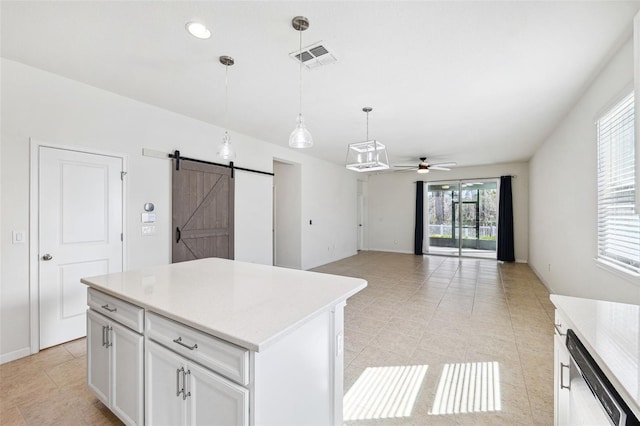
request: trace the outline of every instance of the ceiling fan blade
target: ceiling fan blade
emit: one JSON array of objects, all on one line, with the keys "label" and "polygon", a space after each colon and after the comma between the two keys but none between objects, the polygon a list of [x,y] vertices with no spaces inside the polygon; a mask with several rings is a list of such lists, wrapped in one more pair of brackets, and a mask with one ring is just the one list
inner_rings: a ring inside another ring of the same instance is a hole
[{"label": "ceiling fan blade", "polygon": [[449,171],[452,169],[444,167],[436,166],[429,166],[429,170]]},{"label": "ceiling fan blade", "polygon": [[397,169],[393,171],[395,172],[393,173],[401,173],[412,172],[416,172],[417,169],[416,169],[414,165],[412,168]]},{"label": "ceiling fan blade", "polygon": [[445,162],[447,163],[442,163],[430,164],[429,166],[430,168],[439,167],[446,167],[444,168],[455,166],[458,164],[455,162]]},{"label": "ceiling fan blade", "polygon": [[399,169],[402,168],[410,168],[414,169],[417,167],[414,165],[394,165],[391,167]]}]

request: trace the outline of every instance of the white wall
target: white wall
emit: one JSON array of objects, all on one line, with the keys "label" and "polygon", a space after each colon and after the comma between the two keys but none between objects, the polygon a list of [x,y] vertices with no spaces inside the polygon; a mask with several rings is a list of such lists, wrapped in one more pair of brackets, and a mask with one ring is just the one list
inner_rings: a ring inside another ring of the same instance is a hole
[{"label": "white wall", "polygon": [[[141,156],[143,147],[170,153],[177,148],[186,156],[213,161],[223,131],[215,126],[145,104],[9,60],[1,59],[1,186],[2,202],[0,211],[0,363],[29,353],[29,244],[11,244],[11,230],[29,230],[29,138],[56,144],[84,147],[125,154],[128,158],[126,227],[127,265],[129,269],[170,262],[171,192],[170,161]],[[354,233],[344,232],[345,227],[355,226],[356,175],[339,166],[313,158],[301,152],[263,142],[232,131],[232,141],[237,151],[237,166],[272,172],[274,157],[301,164],[302,172],[302,211],[305,218],[314,218],[314,226],[302,229],[302,267],[306,269],[357,253]],[[236,175],[235,258],[241,260],[270,264],[272,260],[272,177],[238,171]],[[145,201],[156,204],[158,234],[150,237],[141,237],[140,217]]]},{"label": "white wall", "polygon": [[621,95],[631,91],[633,76],[633,47],[630,39],[611,60],[556,129],[537,151],[530,163],[530,264],[553,293],[640,304],[640,283],[631,281],[597,266],[594,259],[597,253],[597,180],[596,153],[597,145],[595,121],[600,113]]},{"label": "white wall", "polygon": [[358,173],[349,171],[342,166],[337,166],[330,172],[320,163],[310,163],[302,168],[302,246],[302,269],[309,269],[329,262],[333,259],[339,259],[355,254],[357,250],[357,183]]},{"label": "white wall", "polygon": [[297,164],[291,164],[275,161],[274,164],[275,210],[275,265],[284,267],[300,269],[302,264],[301,253],[302,242],[301,237],[302,228],[301,185],[301,167]]},{"label": "white wall", "polygon": [[370,176],[368,183],[368,224],[369,246],[370,250],[396,251],[406,253],[414,253],[415,206],[416,190],[415,182],[419,179],[427,181],[475,179],[515,174],[516,178],[512,180],[512,187],[514,218],[514,240],[516,261],[525,263],[528,259],[528,241],[529,199],[528,188],[529,184],[527,163],[510,163],[490,166],[455,168],[448,172],[432,171],[427,175],[408,172],[383,173]]}]

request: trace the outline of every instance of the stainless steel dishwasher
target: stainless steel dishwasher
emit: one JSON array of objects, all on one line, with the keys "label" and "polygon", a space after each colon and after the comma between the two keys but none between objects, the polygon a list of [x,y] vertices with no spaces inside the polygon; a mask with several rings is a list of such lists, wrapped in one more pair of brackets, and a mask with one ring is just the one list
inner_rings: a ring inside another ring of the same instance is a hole
[{"label": "stainless steel dishwasher", "polygon": [[564,367],[568,368],[569,377],[568,384],[564,382],[564,372],[561,372],[561,387],[569,392],[569,396],[563,407],[558,408],[563,411],[561,424],[574,425],[593,425],[636,426],[640,423],[614,388],[573,331],[569,329],[566,334],[566,347],[570,356],[569,365]]}]

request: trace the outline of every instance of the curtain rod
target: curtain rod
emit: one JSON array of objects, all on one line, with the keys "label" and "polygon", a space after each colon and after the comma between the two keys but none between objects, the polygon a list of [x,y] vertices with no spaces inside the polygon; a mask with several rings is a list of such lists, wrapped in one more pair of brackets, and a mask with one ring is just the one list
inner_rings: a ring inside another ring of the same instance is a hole
[{"label": "curtain rod", "polygon": [[175,150],[174,154],[167,154],[168,158],[176,159],[176,170],[179,170],[180,161],[188,161],[195,162],[203,164],[214,165],[231,169],[231,177],[234,178],[234,171],[237,170],[245,171],[254,173],[267,175],[274,176],[274,173],[256,170],[247,168],[239,167],[235,166],[233,160],[228,164],[217,163],[204,160],[194,159],[187,157],[181,156],[179,150]]},{"label": "curtain rod", "polygon": [[[416,181],[413,183],[421,182],[428,183],[449,182],[458,182],[475,180],[490,179],[498,179],[503,176],[500,176],[496,177],[483,177],[475,178],[455,179],[439,180],[426,181],[424,180],[420,181]],[[517,175],[503,175],[505,176],[509,176],[513,178],[517,178]]]}]

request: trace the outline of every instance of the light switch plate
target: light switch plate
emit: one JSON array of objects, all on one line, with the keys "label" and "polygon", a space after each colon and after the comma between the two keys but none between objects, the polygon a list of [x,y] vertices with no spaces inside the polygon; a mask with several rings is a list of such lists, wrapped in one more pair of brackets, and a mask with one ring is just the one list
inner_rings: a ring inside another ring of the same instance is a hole
[{"label": "light switch plate", "polygon": [[15,244],[22,244],[26,242],[25,239],[25,231],[12,231],[12,243]]}]

